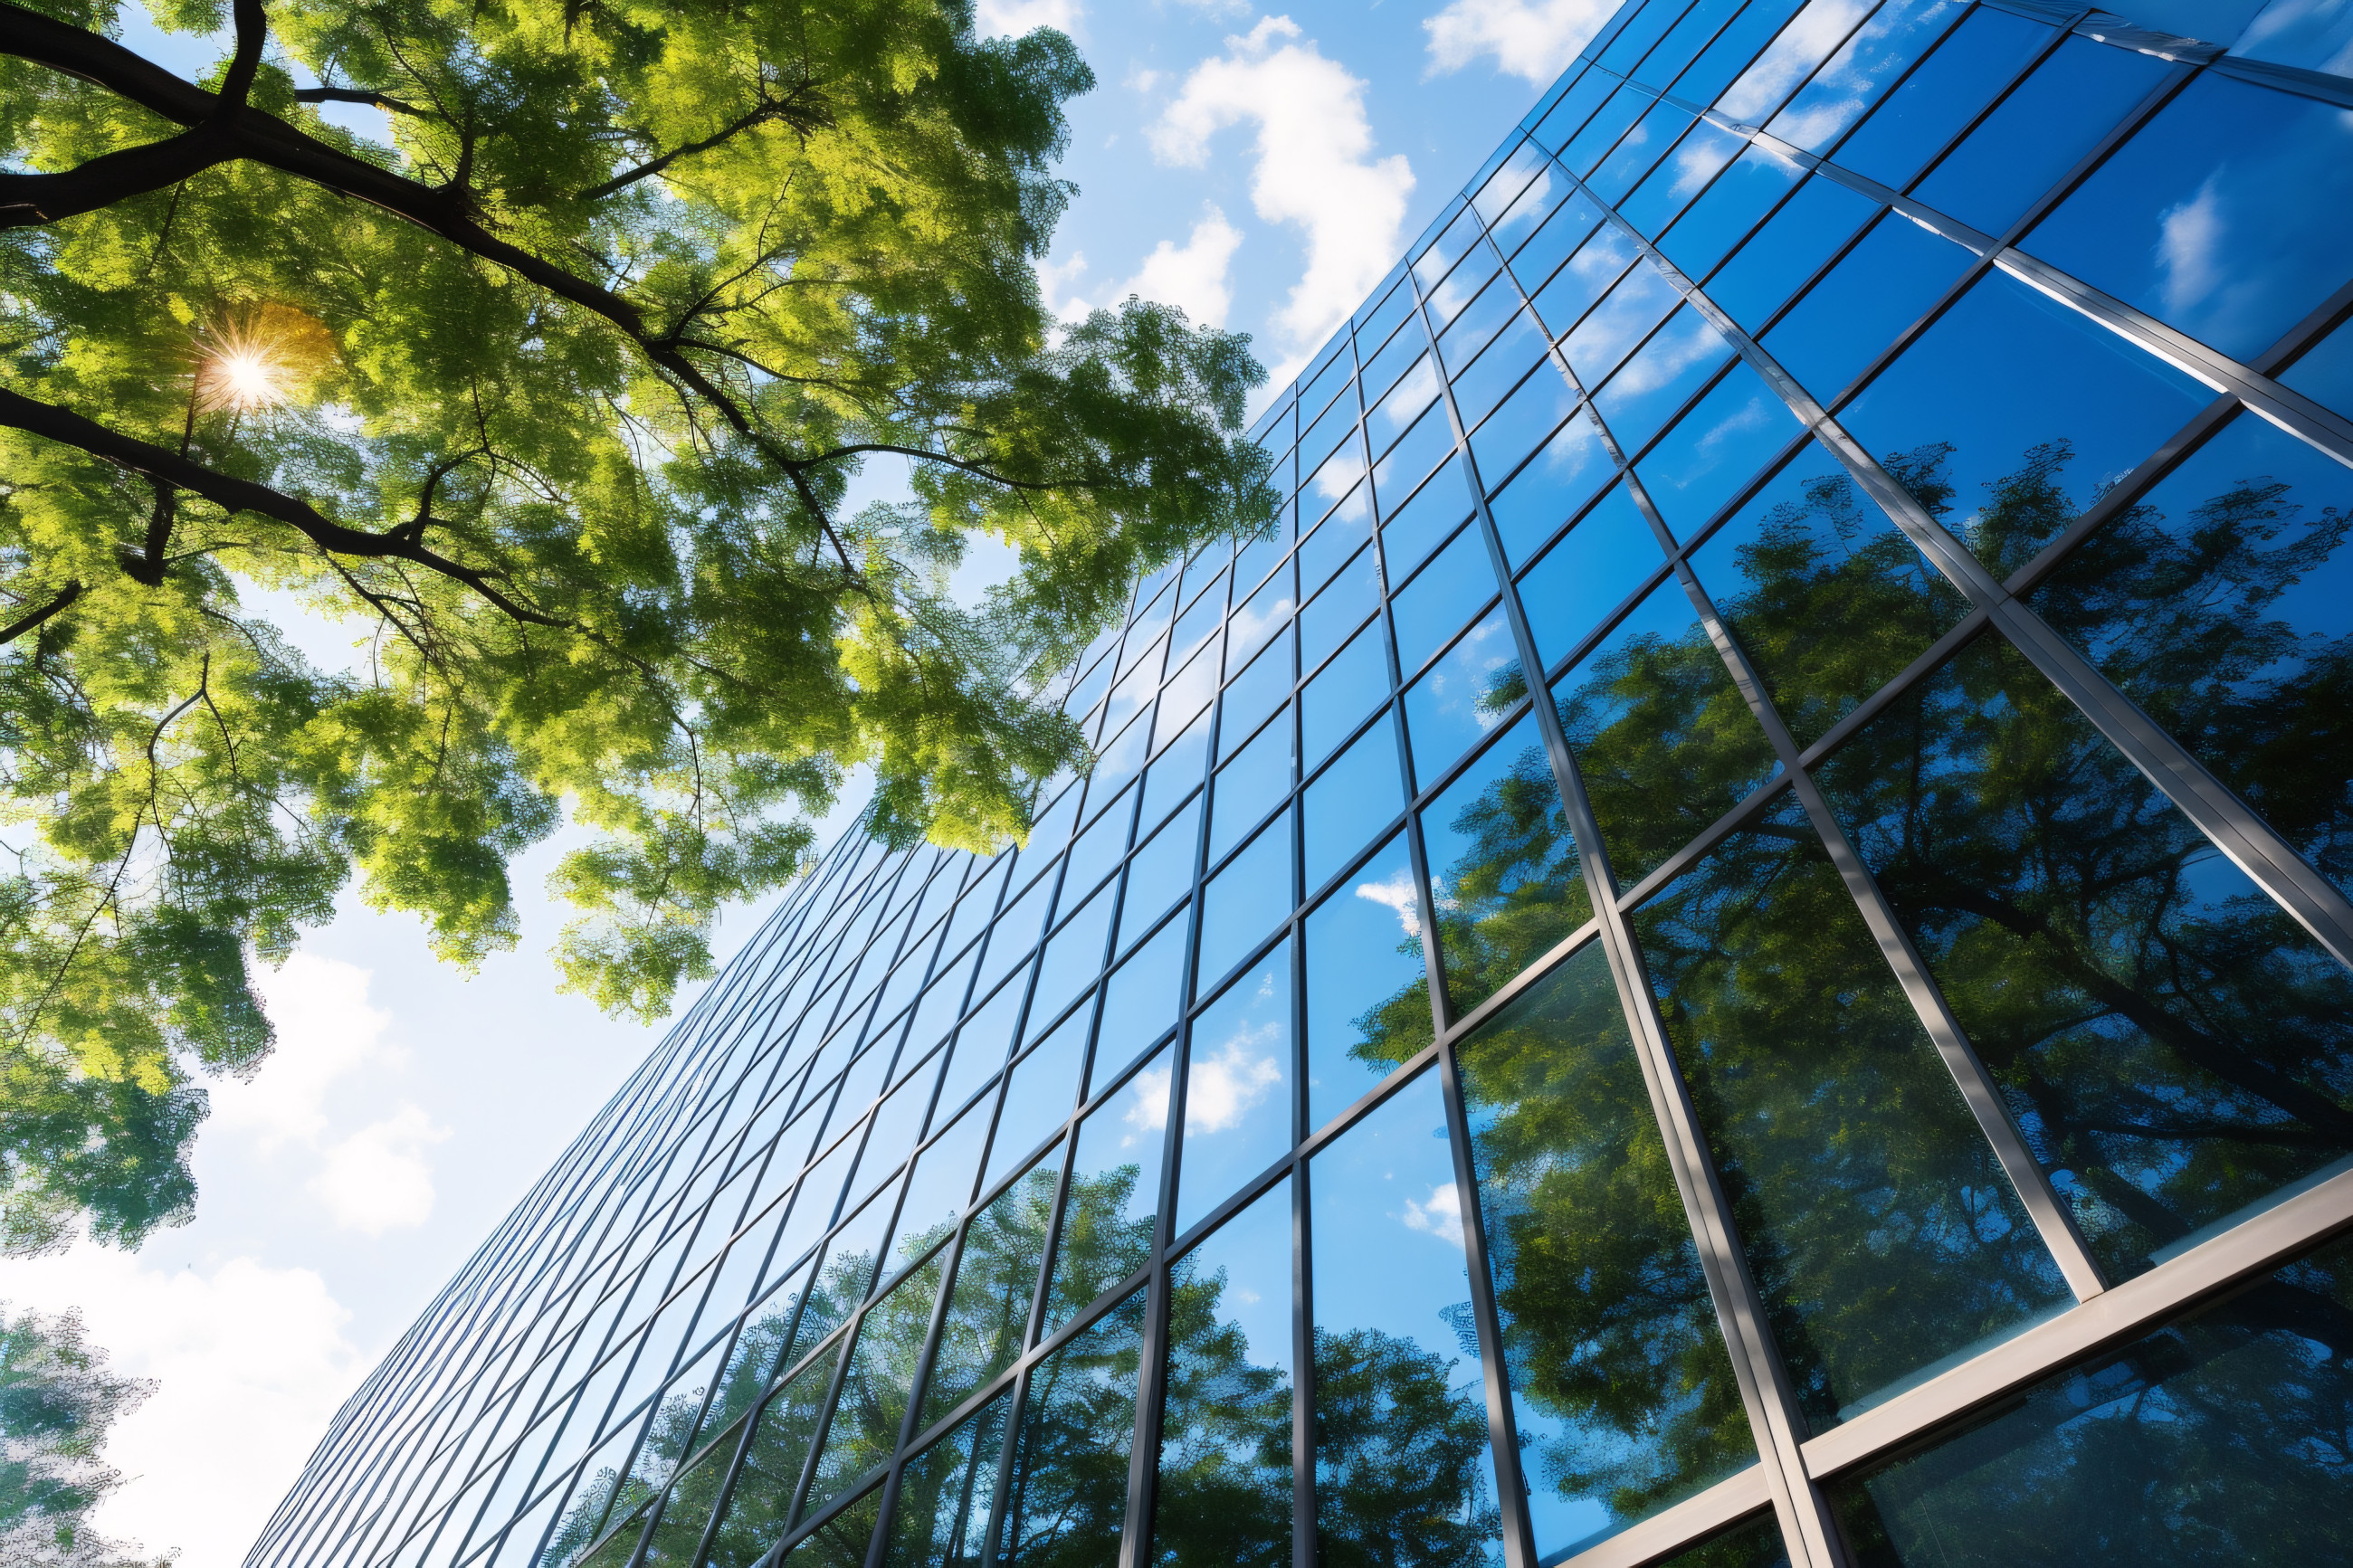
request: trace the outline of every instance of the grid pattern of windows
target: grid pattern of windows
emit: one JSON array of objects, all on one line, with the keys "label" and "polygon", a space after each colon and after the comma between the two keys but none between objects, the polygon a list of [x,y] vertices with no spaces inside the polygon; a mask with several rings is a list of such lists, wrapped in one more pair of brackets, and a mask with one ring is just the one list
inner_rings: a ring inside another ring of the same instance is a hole
[{"label": "grid pattern of windows", "polygon": [[1100,761],[1048,804],[1027,846],[987,859],[845,840],[353,1396],[250,1557],[253,1566],[1012,1568],[2299,1562],[2353,1558],[2353,81],[2331,74],[2342,7],[2273,4],[2232,50],[2026,0],[1640,0],[1623,9],[1260,425],[1291,501],[1273,533],[1159,572],[1070,681]]}]

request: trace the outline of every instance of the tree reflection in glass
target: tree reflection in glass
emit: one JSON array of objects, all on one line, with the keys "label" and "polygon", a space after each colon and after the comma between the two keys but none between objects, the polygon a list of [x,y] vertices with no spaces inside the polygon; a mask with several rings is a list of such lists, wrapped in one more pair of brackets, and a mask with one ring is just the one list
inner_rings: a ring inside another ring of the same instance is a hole
[{"label": "tree reflection in glass", "polygon": [[971,1568],[980,1561],[996,1487],[1009,1395],[999,1394],[903,1467],[882,1568]]},{"label": "tree reflection in glass", "polygon": [[2073,1568],[2088,1563],[2175,1568],[2214,1563],[2317,1563],[2353,1561],[2353,1250],[2341,1241],[2179,1322],[2042,1384],[1989,1421],[1866,1479],[1835,1483],[1832,1496],[1860,1568]]},{"label": "tree reflection in glass", "polygon": [[1172,1265],[1169,1284],[1169,1354],[1151,1560],[1168,1568],[1286,1568],[1293,1552],[1292,1229],[1291,1190],[1287,1179],[1265,1194]]},{"label": "tree reflection in glass", "polygon": [[1061,1163],[1060,1143],[977,1214],[965,1236],[955,1267],[955,1276],[917,1427],[925,1430],[1011,1365],[1022,1350],[1044,1256]]},{"label": "tree reflection in glass", "polygon": [[1099,1568],[1116,1560],[1124,1517],[1146,1291],[1140,1289],[1038,1364],[1030,1375],[995,1561],[1008,1568]]},{"label": "tree reflection in glass", "polygon": [[2052,1171],[2101,1263],[2116,1278],[2146,1269],[2151,1253],[2353,1152],[2353,987],[2345,970],[2226,859],[2009,644],[1989,634],[1891,707],[1821,767],[1820,781],[2045,1165]]},{"label": "tree reflection in glass", "polygon": [[1736,834],[1633,916],[1665,1022],[1706,1133],[1799,1401],[1818,1431],[1942,1363],[2070,1302],[2069,1293],[1843,884],[1797,804],[1786,794],[1763,819]]},{"label": "tree reflection in glass", "polygon": [[1610,969],[1599,944],[1590,942],[1467,1039],[1459,1049],[1487,1243],[1539,1555],[1548,1558],[1611,1532],[1757,1459],[1756,1449]]},{"label": "tree reflection in glass", "polygon": [[1470,1315],[1460,1208],[1436,1077],[1425,1071],[1316,1155],[1312,1164],[1315,1521],[1318,1558],[1326,1568],[1491,1568],[1501,1562],[1501,1522],[1475,1334]]}]

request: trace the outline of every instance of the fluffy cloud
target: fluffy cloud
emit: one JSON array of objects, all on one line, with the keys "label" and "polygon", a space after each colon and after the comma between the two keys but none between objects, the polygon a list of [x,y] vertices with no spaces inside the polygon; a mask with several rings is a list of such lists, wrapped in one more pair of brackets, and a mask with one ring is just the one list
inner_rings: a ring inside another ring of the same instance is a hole
[{"label": "fluffy cloud", "polygon": [[403,1068],[406,1054],[386,1038],[393,1017],[368,1002],[369,970],[298,952],[278,971],[262,974],[259,986],[278,1035],[278,1048],[251,1082],[216,1085],[209,1136],[244,1137],[264,1156],[293,1149],[315,1157],[319,1167],[307,1184],[337,1225],[371,1237],[426,1223],[436,1195],[425,1148],[449,1136],[412,1101],[396,1100],[388,1114],[340,1136],[329,1103],[345,1081]]},{"label": "fluffy cloud", "polygon": [[1464,1240],[1459,1190],[1451,1183],[1432,1186],[1427,1201],[1408,1200],[1402,1218],[1408,1227],[1461,1246]]},{"label": "fluffy cloud", "polygon": [[1540,87],[1551,84],[1605,21],[1620,8],[1620,0],[1452,0],[1445,8],[1424,21],[1430,75],[1458,71],[1483,55],[1493,55],[1497,71],[1520,77]]},{"label": "fluffy cloud", "polygon": [[1279,1024],[1271,1023],[1237,1032],[1214,1051],[1197,1054],[1189,1070],[1186,1118],[1187,1135],[1213,1134],[1238,1125],[1245,1115],[1282,1080],[1282,1067],[1273,1050],[1281,1046],[1282,1031]]},{"label": "fluffy cloud", "polygon": [[1205,165],[1214,134],[1245,121],[1257,127],[1251,191],[1254,211],[1269,223],[1294,224],[1305,231],[1308,263],[1275,321],[1294,347],[1309,350],[1356,306],[1393,261],[1414,176],[1403,154],[1377,159],[1364,98],[1369,85],[1322,54],[1289,16],[1263,17],[1247,35],[1228,37],[1225,54],[1205,61],[1193,70],[1148,132],[1155,156],[1166,164]]},{"label": "fluffy cloud", "polygon": [[1417,939],[1422,934],[1418,910],[1418,898],[1409,869],[1401,869],[1385,882],[1359,884],[1354,889],[1355,896],[1390,909],[1398,918],[1400,928],[1409,939]]},{"label": "fluffy cloud", "polygon": [[1042,26],[1070,33],[1084,12],[1078,0],[978,0],[976,12],[976,29],[981,37],[1018,37]]},{"label": "fluffy cloud", "polygon": [[1131,295],[1182,309],[1195,323],[1222,328],[1231,306],[1230,262],[1244,237],[1216,205],[1208,204],[1183,246],[1163,238],[1131,279],[1104,291],[1094,302],[1077,293],[1066,293],[1088,267],[1083,252],[1075,252],[1065,261],[1034,263],[1047,307],[1064,321],[1076,321],[1094,308],[1114,307]]},{"label": "fluffy cloud", "polygon": [[327,1422],[366,1369],[343,1331],[351,1316],[310,1268],[270,1268],[247,1258],[176,1272],[147,1268],[136,1257],[84,1242],[67,1255],[28,1263],[0,1263],[0,1295],[16,1307],[50,1311],[80,1307],[91,1342],[107,1350],[118,1373],[159,1381],[153,1396],[113,1428],[104,1456],[127,1479],[100,1507],[94,1521],[101,1531],[157,1551],[180,1550],[179,1568],[235,1568],[303,1465]]}]

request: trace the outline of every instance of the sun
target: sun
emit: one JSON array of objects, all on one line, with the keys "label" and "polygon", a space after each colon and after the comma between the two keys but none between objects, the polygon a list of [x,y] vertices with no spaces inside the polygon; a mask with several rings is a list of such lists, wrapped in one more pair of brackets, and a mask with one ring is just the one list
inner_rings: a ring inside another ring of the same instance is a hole
[{"label": "sun", "polygon": [[199,410],[245,412],[271,407],[290,401],[334,361],[333,339],[315,318],[290,307],[268,305],[246,312],[203,335],[195,374],[195,398]]}]

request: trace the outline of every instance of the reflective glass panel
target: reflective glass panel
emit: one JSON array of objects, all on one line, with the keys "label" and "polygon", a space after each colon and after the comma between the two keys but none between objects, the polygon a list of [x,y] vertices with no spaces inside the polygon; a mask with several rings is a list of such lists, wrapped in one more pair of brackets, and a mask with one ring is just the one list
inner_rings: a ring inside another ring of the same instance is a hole
[{"label": "reflective glass panel", "polygon": [[1418,670],[1433,652],[1495,595],[1495,580],[1483,536],[1476,527],[1466,527],[1435,558],[1394,596],[1391,607],[1400,668],[1409,673]]},{"label": "reflective glass panel", "polygon": [[1319,1127],[1431,1040],[1433,1028],[1422,948],[1419,902],[1405,838],[1400,833],[1381,847],[1306,919],[1306,1010],[1310,1127]]},{"label": "reflective glass panel", "polygon": [[963,1241],[955,1266],[955,1278],[918,1426],[933,1425],[1011,1365],[1022,1350],[1045,1252],[1060,1172],[1062,1145],[1057,1144],[976,1215]]},{"label": "reflective glass panel", "polygon": [[1539,655],[1549,667],[1574,651],[1613,610],[1659,572],[1664,560],[1655,534],[1628,489],[1620,485],[1595,507],[1521,579],[1520,594]]},{"label": "reflective glass panel", "polygon": [[1184,985],[1188,916],[1180,910],[1124,960],[1107,983],[1098,1040],[1089,1082],[1095,1087],[1118,1071],[1175,1023]]},{"label": "reflective glass panel", "polygon": [[1442,1562],[1489,1568],[1502,1562],[1501,1525],[1477,1348],[1471,1322],[1460,1204],[1435,1073],[1426,1072],[1317,1154],[1311,1165],[1311,1198],[1315,1525],[1323,1561],[1379,1561],[1399,1539]]},{"label": "reflective glass panel", "polygon": [[1287,940],[1262,955],[1195,1020],[1188,1041],[1182,1152],[1174,1232],[1180,1236],[1248,1179],[1279,1158],[1293,1142],[1293,1050],[1291,946]]},{"label": "reflective glass panel", "polygon": [[1388,659],[1380,626],[1369,624],[1304,686],[1300,700],[1303,767],[1312,771],[1361,722],[1366,714],[1387,696],[1389,687]]},{"label": "reflective glass panel", "polygon": [[1800,1405],[1817,1432],[2073,1300],[1853,902],[1788,794],[1760,825],[1732,835],[1698,867],[1636,912],[1635,924],[1677,1059],[1687,1079]]},{"label": "reflective glass panel", "polygon": [[1302,816],[1304,882],[1306,889],[1316,889],[1405,806],[1392,715],[1386,710],[1304,791]]},{"label": "reflective glass panel", "polygon": [[1213,984],[1277,924],[1288,917],[1297,899],[1293,884],[1293,847],[1290,816],[1287,811],[1263,830],[1209,881],[1203,892],[1202,936],[1198,957],[1198,983]]},{"label": "reflective glass panel", "polygon": [[1925,313],[1973,262],[1968,251],[1891,212],[1883,216],[1845,257],[1760,340],[1762,346],[1821,402],[1830,403],[1901,333]]},{"label": "reflective glass panel", "polygon": [[1131,858],[1122,908],[1118,948],[1122,952],[1135,942],[1155,920],[1190,892],[1199,848],[1199,804],[1198,800],[1170,820]]},{"label": "reflective glass panel", "polygon": [[955,1430],[905,1464],[883,1561],[884,1568],[976,1568],[987,1539],[987,1518],[994,1498],[1009,1398],[1001,1395],[959,1424]]},{"label": "reflective glass panel", "polygon": [[1459,1048],[1486,1241],[1540,1554],[1571,1552],[1757,1460],[1754,1442],[1606,954],[1592,942],[1482,1027]]},{"label": "reflective glass panel", "polygon": [[1491,502],[1491,511],[1508,559],[1516,566],[1523,565],[1591,495],[1616,474],[1615,466],[1598,427],[1587,415],[1573,416],[1531,460],[1514,475]]},{"label": "reflective glass panel", "polygon": [[1896,189],[1903,189],[1928,159],[1944,147],[1992,97],[2008,86],[2055,34],[2050,27],[1994,8],[1980,7],[1974,10],[1832,154],[1839,163]]},{"label": "reflective glass panel", "polygon": [[1526,683],[1504,614],[1499,608],[1484,617],[1434,662],[1409,689],[1404,703],[1416,781],[1425,784],[1438,777],[1453,760],[1497,725],[1512,706],[1526,694]]},{"label": "reflective glass panel", "polygon": [[983,1186],[992,1185],[1008,1171],[1013,1169],[1068,1119],[1076,1099],[1089,1018],[1083,1008],[1073,1019],[1055,1031],[1013,1068],[998,1118]]},{"label": "reflective glass panel", "polygon": [[1125,1513],[1129,1459],[1132,1451],[1145,1293],[1140,1289],[1039,1363],[1030,1375],[1018,1433],[1008,1499],[994,1560],[1009,1568],[1115,1562]]},{"label": "reflective glass panel", "polygon": [[814,1473],[806,1507],[813,1511],[847,1489],[862,1474],[887,1462],[897,1447],[946,1265],[944,1251],[935,1251],[871,1307],[860,1320],[852,1341],[848,1367]]},{"label": "reflective glass panel", "polygon": [[1736,363],[1637,467],[1643,487],[1676,537],[1692,538],[1733,495],[1798,435],[1800,428],[1787,405],[1746,365]]},{"label": "reflective glass panel", "polygon": [[1285,721],[1265,727],[1217,775],[1213,784],[1208,856],[1213,864],[1288,794],[1293,779],[1293,750],[1290,725]]}]

